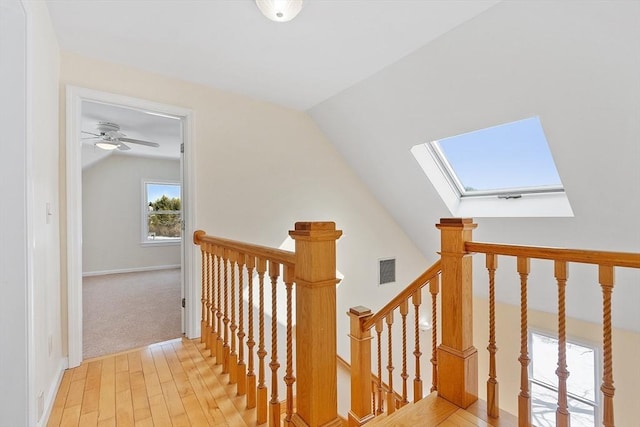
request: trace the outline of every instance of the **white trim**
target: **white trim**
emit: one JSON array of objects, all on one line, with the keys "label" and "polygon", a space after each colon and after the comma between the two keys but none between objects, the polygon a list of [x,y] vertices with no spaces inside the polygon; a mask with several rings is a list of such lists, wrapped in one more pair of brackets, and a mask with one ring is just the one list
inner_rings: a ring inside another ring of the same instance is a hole
[{"label": "white trim", "polygon": [[143,272],[161,270],[166,270],[180,268],[181,266],[179,263],[174,265],[167,265],[155,266],[139,267],[123,269],[109,270],[98,271],[88,272],[83,272],[82,275],[84,277],[89,277],[124,273]]},{"label": "white trim", "polygon": [[64,373],[68,366],[68,360],[66,357],[60,359],[57,371],[56,380],[52,382],[50,387],[47,392],[44,404],[44,408],[43,413],[41,418],[37,424],[38,427],[42,426],[43,427],[47,425],[50,416],[52,411],[54,402],[63,377]]},{"label": "white trim", "polygon": [[[180,118],[183,129],[183,141],[185,148],[184,163],[182,175],[183,209],[186,213],[185,218],[185,236],[193,232],[192,228],[195,221],[195,178],[193,140],[194,114],[192,110],[146,100],[73,86],[66,86],[66,180],[67,202],[67,264],[68,324],[68,354],[70,367],[78,366],[82,360],[82,208],[81,203],[82,193],[80,124],[81,104],[83,100],[111,104],[165,114]],[[186,245],[183,238],[182,258],[184,287],[187,297],[185,325],[185,334],[191,338],[199,335],[199,326],[197,318],[197,290],[193,283],[195,263],[195,253],[193,245]]]}]

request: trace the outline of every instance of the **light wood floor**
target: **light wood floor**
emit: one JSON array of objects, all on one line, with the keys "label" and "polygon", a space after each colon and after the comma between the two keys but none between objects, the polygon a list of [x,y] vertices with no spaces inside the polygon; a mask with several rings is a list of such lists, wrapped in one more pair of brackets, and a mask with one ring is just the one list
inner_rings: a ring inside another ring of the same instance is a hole
[{"label": "light wood floor", "polygon": [[157,427],[172,426],[223,426],[236,427],[255,426],[255,409],[246,411],[244,397],[236,397],[235,386],[226,384],[220,374],[221,365],[215,366],[214,361],[199,340],[176,339],[129,352],[85,361],[79,367],[65,371],[47,426],[153,426]]}]

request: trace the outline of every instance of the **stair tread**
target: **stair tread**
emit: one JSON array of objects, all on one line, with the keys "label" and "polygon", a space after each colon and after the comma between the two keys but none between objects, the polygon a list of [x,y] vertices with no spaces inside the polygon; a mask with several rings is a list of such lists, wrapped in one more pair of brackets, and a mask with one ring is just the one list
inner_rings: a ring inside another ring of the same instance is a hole
[{"label": "stair tread", "polygon": [[410,404],[385,417],[377,417],[366,425],[370,427],[379,426],[408,427],[419,427],[434,426],[440,424],[456,412],[459,408],[453,404],[443,399],[438,397],[435,392],[425,398],[415,403]]}]

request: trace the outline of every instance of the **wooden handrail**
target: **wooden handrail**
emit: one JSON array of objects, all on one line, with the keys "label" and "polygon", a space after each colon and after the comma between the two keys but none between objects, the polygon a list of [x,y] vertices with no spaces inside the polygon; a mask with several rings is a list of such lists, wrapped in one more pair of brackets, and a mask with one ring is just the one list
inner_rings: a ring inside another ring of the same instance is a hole
[{"label": "wooden handrail", "polygon": [[640,268],[640,254],[636,253],[600,251],[592,250],[567,249],[561,248],[489,243],[470,241],[465,243],[465,250],[472,253],[487,253],[501,255],[570,262],[601,265],[605,265],[634,268]]},{"label": "wooden handrail", "polygon": [[208,244],[222,247],[248,255],[270,260],[277,263],[289,266],[294,266],[296,262],[296,256],[294,252],[248,243],[207,235],[204,231],[199,230],[194,233],[194,244],[199,245],[204,244]]},{"label": "wooden handrail", "polygon": [[437,260],[434,264],[418,277],[394,298],[375,314],[362,323],[362,330],[368,330],[375,326],[376,322],[386,317],[391,312],[401,305],[405,301],[410,297],[419,289],[423,287],[432,279],[439,274],[441,269],[440,260]]}]

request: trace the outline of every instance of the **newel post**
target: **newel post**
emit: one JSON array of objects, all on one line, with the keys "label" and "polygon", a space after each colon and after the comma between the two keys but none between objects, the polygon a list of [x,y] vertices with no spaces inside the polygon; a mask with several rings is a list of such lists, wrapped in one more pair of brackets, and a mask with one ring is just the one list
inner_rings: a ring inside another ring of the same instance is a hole
[{"label": "newel post", "polygon": [[466,253],[464,248],[465,242],[472,240],[472,230],[478,226],[469,218],[443,218],[436,226],[441,232],[441,249],[442,281],[441,303],[442,309],[442,340],[437,352],[438,362],[438,395],[465,409],[478,399],[478,361],[477,350],[473,345],[473,325],[472,260],[471,255]]},{"label": "newel post", "polygon": [[372,315],[371,309],[361,306],[351,308],[348,313],[350,320],[350,338],[351,344],[350,348],[351,360],[351,408],[348,415],[348,423],[349,427],[359,427],[374,418],[371,396],[372,388],[371,351],[371,329],[362,330],[362,322],[370,318]]},{"label": "newel post", "polygon": [[300,222],[295,224],[295,230],[288,232],[295,241],[296,263],[295,271],[296,293],[296,372],[297,382],[296,412],[292,418],[293,425],[297,427],[337,427],[343,424],[337,413],[336,287],[339,281],[336,277],[336,241],[343,232],[336,230],[334,222]]}]

